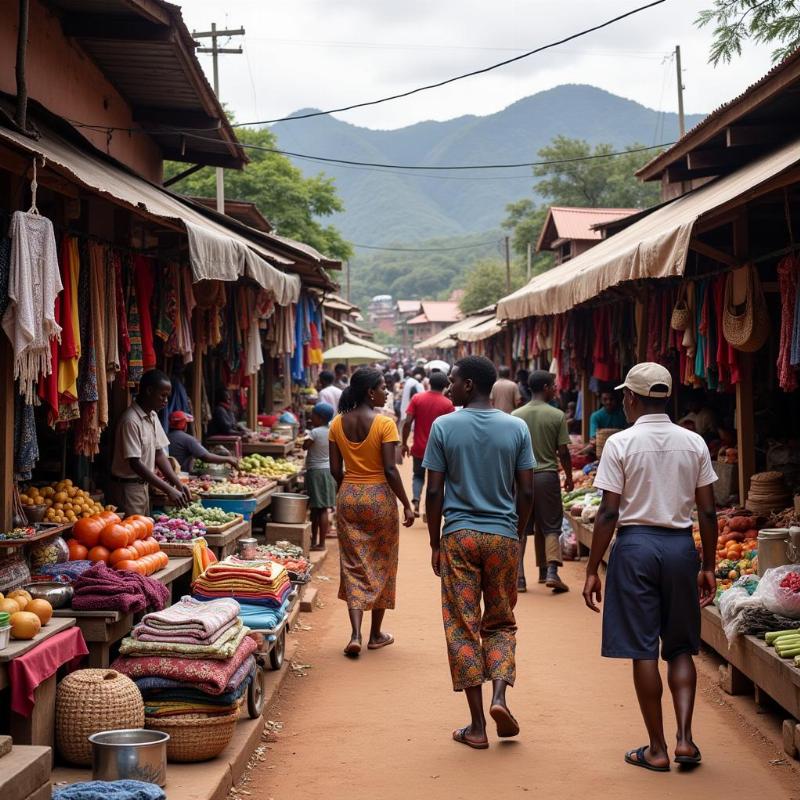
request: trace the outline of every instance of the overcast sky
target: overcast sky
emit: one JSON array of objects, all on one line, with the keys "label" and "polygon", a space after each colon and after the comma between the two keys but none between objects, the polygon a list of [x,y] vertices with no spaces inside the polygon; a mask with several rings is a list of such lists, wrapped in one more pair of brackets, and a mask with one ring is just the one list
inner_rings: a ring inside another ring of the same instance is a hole
[{"label": "overcast sky", "polygon": [[[381,97],[494,63],[603,21],[642,4],[644,0],[386,0],[234,0],[224,4],[210,0],[184,0],[183,15],[190,30],[208,29],[211,22],[230,28],[245,27],[244,54],[220,56],[221,94],[240,122],[276,118],[306,107],[328,108]],[[712,31],[693,26],[698,11],[711,5],[713,0],[668,0],[664,4],[571,43],[493,72],[412,97],[337,116],[352,123],[373,128],[396,128],[426,119],[442,120],[466,114],[488,115],[523,97],[565,83],[589,83],[658,110],[676,111],[676,73],[668,54],[679,43],[683,54],[686,113],[707,112],[739,93],[770,67],[770,47],[750,48],[732,64],[714,68],[707,63]],[[207,74],[211,75],[211,56],[199,55]]]}]

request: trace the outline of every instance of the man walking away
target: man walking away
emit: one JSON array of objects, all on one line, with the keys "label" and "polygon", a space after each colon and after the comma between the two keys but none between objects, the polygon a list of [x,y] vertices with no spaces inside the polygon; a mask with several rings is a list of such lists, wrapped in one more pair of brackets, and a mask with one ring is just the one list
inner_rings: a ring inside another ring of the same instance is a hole
[{"label": "man walking away", "polygon": [[[430,391],[414,395],[407,409],[401,435],[403,456],[411,455],[413,460],[412,500],[415,516],[419,516],[420,501],[425,479],[425,470],[422,464],[432,425],[437,418],[455,411],[453,403],[442,394],[450,382],[443,372],[434,372],[430,378]],[[411,431],[412,423],[414,423],[414,433],[413,444],[410,450],[407,443]]]},{"label": "man walking away", "polygon": [[493,407],[506,413],[510,414],[523,403],[522,396],[516,383],[510,379],[511,371],[509,367],[505,366],[500,366],[498,370],[499,378],[492,387],[490,399]]},{"label": "man walking away", "polygon": [[513,611],[517,597],[516,583],[520,535],[524,532],[532,506],[534,461],[529,432],[522,421],[491,408],[490,393],[496,378],[495,367],[487,358],[471,356],[458,361],[450,375],[450,398],[464,409],[438,418],[433,424],[423,465],[429,471],[426,507],[434,573],[441,578],[443,620],[454,690],[465,692],[471,715],[471,724],[453,732],[453,740],[476,749],[488,748],[481,684],[488,679],[494,683],[490,711],[500,737],[517,736],[520,727],[506,704],[506,689],[515,683],[516,624]]},{"label": "man walking away", "polygon": [[[672,423],[664,410],[672,389],[671,374],[656,363],[640,363],[631,369],[620,389],[624,389],[623,408],[631,427],[610,437],[604,448],[594,485],[604,491],[594,528],[594,535],[583,595],[587,606],[596,612],[601,598],[600,562],[619,523],[617,539],[610,557],[603,620],[602,655],[610,658],[632,658],[635,687],[650,743],[625,754],[626,763],[661,773],[670,770],[668,747],[664,736],[661,704],[662,686],[658,665],[660,638],[662,658],[668,663],[668,681],[677,719],[676,763],[687,766],[700,764],[702,754],[693,741],[692,724],[697,677],[692,656],[698,653],[700,641],[700,609],[713,601],[716,587],[714,569],[718,530],[713,492],[714,473],[707,446],[700,436]],[[693,542],[691,511],[696,502],[702,542],[702,567]]]},{"label": "man walking away", "polygon": [[400,411],[401,425],[404,421],[407,410],[413,396],[418,393],[424,391],[423,381],[425,377],[425,370],[421,367],[415,367],[411,375],[404,380]]},{"label": "man walking away", "polygon": [[348,375],[349,371],[348,366],[344,363],[337,363],[334,368],[335,379],[334,380],[334,386],[342,391],[347,388],[349,380]]},{"label": "man walking away", "polygon": [[339,401],[343,390],[335,384],[335,375],[329,371],[321,371],[318,377],[317,385],[319,402],[328,404],[333,408],[335,413],[338,411]]},{"label": "man walking away", "polygon": [[[562,564],[560,540],[563,518],[563,512],[558,465],[558,458],[566,474],[565,489],[569,492],[573,490],[571,457],[567,446],[569,442],[565,413],[550,405],[555,395],[555,376],[540,369],[532,374],[529,381],[529,387],[532,397],[530,402],[513,412],[513,416],[519,417],[527,424],[531,437],[536,465],[534,472],[534,502],[533,513],[527,529],[527,535],[534,535],[536,561],[539,572],[539,584],[544,583],[556,593],[568,592],[568,587],[558,575],[558,569]],[[524,567],[524,560],[527,536],[521,538],[518,584],[518,591],[523,592],[527,591]]]}]

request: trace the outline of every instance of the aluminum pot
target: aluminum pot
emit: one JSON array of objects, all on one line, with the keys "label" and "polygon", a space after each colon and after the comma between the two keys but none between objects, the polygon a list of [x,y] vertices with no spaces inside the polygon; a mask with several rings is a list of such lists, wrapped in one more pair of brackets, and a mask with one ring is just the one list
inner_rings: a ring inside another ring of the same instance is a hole
[{"label": "aluminum pot", "polygon": [[162,787],[166,785],[167,743],[171,737],[167,734],[159,731],[140,729],[123,729],[99,732],[89,736],[92,748],[93,779],[100,781],[133,780],[156,784]]},{"label": "aluminum pot", "polygon": [[785,528],[761,529],[758,534],[758,573],[759,577],[763,576],[767,570],[790,563],[788,551],[789,539],[789,529]]},{"label": "aluminum pot", "polygon": [[53,609],[58,609],[69,605],[73,596],[73,588],[69,585],[56,582],[29,583],[23,587],[34,599],[43,599],[50,603]]},{"label": "aluminum pot", "polygon": [[305,522],[308,508],[309,497],[305,495],[290,493],[274,493],[271,498],[271,510],[272,520],[277,523],[298,524]]}]

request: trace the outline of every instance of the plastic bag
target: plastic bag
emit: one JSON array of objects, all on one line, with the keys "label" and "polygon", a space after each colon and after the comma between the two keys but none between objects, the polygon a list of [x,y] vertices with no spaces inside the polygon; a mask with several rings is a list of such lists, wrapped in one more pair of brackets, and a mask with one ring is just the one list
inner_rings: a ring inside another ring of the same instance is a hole
[{"label": "plastic bag", "polygon": [[762,576],[757,589],[753,596],[762,600],[765,607],[770,612],[794,619],[800,619],[800,592],[795,592],[790,588],[779,585],[789,573],[800,573],[800,565],[791,564],[770,569]]},{"label": "plastic bag", "polygon": [[578,545],[576,537],[568,520],[564,519],[562,522],[562,530],[560,536],[560,544],[563,561],[572,561],[577,558],[578,550]]},{"label": "plastic bag", "polygon": [[734,639],[745,632],[743,612],[747,609],[763,606],[763,599],[758,597],[758,588],[752,596],[746,587],[740,584],[741,579],[719,597],[718,603],[723,629],[729,644],[733,643]]},{"label": "plastic bag", "polygon": [[44,566],[66,562],[69,558],[69,550],[67,545],[62,537],[57,536],[50,539],[38,542],[30,546],[28,553],[29,564],[32,570],[36,570]]}]

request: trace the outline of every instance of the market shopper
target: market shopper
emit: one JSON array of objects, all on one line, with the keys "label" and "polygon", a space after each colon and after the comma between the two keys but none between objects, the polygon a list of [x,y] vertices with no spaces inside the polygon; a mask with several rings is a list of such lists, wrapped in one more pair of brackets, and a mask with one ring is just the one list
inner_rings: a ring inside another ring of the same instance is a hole
[{"label": "market shopper", "polygon": [[[334,386],[342,391],[347,388],[349,382],[348,377],[349,370],[346,363],[337,363],[334,368]],[[338,409],[338,406],[334,407]]]},{"label": "market shopper", "polygon": [[423,382],[425,378],[425,372],[424,368],[420,366],[416,366],[410,375],[404,380],[401,399],[400,418],[401,426],[404,422],[408,407],[414,395],[424,391],[424,387]]},{"label": "market shopper", "polygon": [[[632,427],[609,437],[593,484],[604,491],[598,511],[583,596],[587,606],[595,612],[601,599],[600,563],[618,524],[617,537],[609,561],[603,620],[602,653],[605,657],[633,659],[633,680],[650,743],[626,753],[625,762],[654,771],[669,771],[670,763],[663,727],[661,702],[662,686],[658,665],[660,639],[662,658],[668,663],[668,681],[677,718],[676,764],[698,765],[702,757],[691,735],[697,675],[692,657],[700,650],[700,609],[713,601],[716,588],[714,565],[718,529],[713,491],[714,474],[707,446],[699,435],[672,423],[664,410],[673,387],[670,372],[656,363],[640,363],[630,370],[623,385],[625,414]],[[702,542],[702,565],[692,538],[692,507],[696,502]]]},{"label": "market shopper", "polygon": [[506,413],[510,414],[523,403],[523,398],[517,383],[511,379],[511,369],[507,366],[503,365],[498,368],[497,372],[499,377],[492,388],[490,399],[493,407]]},{"label": "market shopper", "polygon": [[[189,488],[182,484],[170,465],[166,450],[170,443],[157,415],[166,407],[172,390],[171,381],[166,374],[158,370],[150,370],[142,376],[136,398],[122,414],[116,429],[111,475],[111,494],[116,505],[127,514],[150,514],[149,486],[165,494],[172,504],[184,507],[190,502]],[[156,467],[163,477],[156,474]]]},{"label": "market shopper", "polygon": [[497,375],[493,364],[486,358],[473,356],[458,360],[450,376],[450,394],[454,403],[464,408],[457,413],[440,416],[433,424],[423,464],[428,471],[426,507],[434,573],[441,578],[442,610],[448,654],[454,690],[465,692],[471,715],[470,724],[453,732],[454,740],[475,749],[488,748],[481,684],[491,679],[493,687],[490,711],[500,737],[516,736],[520,729],[506,702],[506,689],[515,682],[517,572],[520,535],[524,535],[531,509],[535,463],[528,429],[522,421],[492,408],[490,394]]},{"label": "market shopper", "polygon": [[187,432],[188,424],[194,422],[194,416],[182,411],[176,411],[169,415],[169,455],[177,461],[183,471],[187,472],[191,471],[195,459],[200,459],[207,463],[214,464],[226,464],[235,468],[239,466],[239,459],[231,455],[225,456],[212,453],[205,448],[200,441]]},{"label": "market shopper", "polygon": [[338,488],[336,503],[341,577],[338,597],[347,603],[352,632],[344,654],[357,657],[362,649],[361,629],[364,611],[372,610],[372,617],[368,649],[378,649],[393,643],[393,636],[381,630],[386,609],[394,609],[399,545],[398,499],[403,506],[404,526],[411,527],[415,518],[395,462],[396,449],[399,439],[396,422],[376,412],[386,404],[386,385],[381,371],[363,367],[354,373],[340,400],[339,414],[330,425],[330,467]]},{"label": "market shopper", "polygon": [[335,378],[334,374],[328,371],[322,371],[319,375],[317,384],[319,401],[330,405],[334,410],[338,409],[340,398],[343,390],[335,385]]},{"label": "market shopper", "polygon": [[336,506],[336,486],[330,470],[329,443],[329,425],[335,414],[334,408],[326,402],[319,402],[314,406],[311,416],[311,428],[303,444],[303,448],[306,452],[306,490],[309,497],[309,504],[312,527],[312,550],[317,551],[325,550],[325,542],[330,529],[329,510]]},{"label": "market shopper", "polygon": [[556,593],[565,593],[569,589],[557,572],[562,563],[560,539],[563,519],[563,511],[558,464],[559,460],[565,472],[564,488],[569,492],[573,491],[572,466],[568,445],[570,441],[564,412],[551,405],[556,393],[554,375],[540,369],[531,375],[529,381],[531,401],[512,413],[527,424],[531,437],[536,465],[534,472],[534,501],[533,512],[525,535],[521,538],[518,581],[518,591],[527,592],[524,564],[527,537],[533,535],[540,584],[545,584]]},{"label": "market shopper", "polygon": [[208,436],[246,436],[250,433],[245,426],[241,425],[237,420],[233,410],[233,398],[230,390],[224,389],[212,413],[212,417],[208,427]]},{"label": "market shopper", "polygon": [[[412,500],[415,516],[419,516],[420,501],[425,480],[425,470],[422,464],[432,425],[438,417],[453,412],[455,408],[451,400],[443,395],[449,384],[449,378],[442,372],[434,372],[430,378],[430,391],[416,394],[412,399],[407,409],[401,432],[402,450],[403,456],[411,456],[413,461]],[[413,423],[414,427],[413,445],[409,448],[407,443]]]}]

